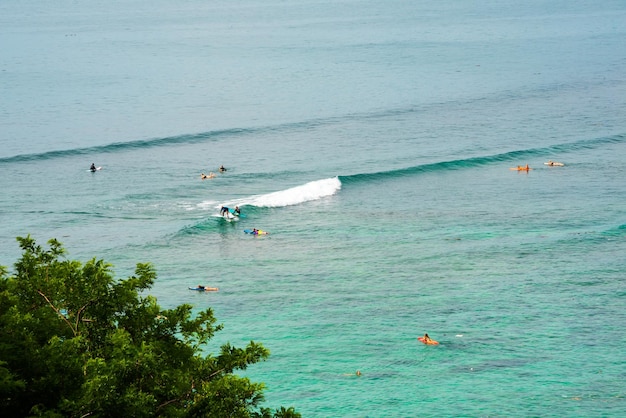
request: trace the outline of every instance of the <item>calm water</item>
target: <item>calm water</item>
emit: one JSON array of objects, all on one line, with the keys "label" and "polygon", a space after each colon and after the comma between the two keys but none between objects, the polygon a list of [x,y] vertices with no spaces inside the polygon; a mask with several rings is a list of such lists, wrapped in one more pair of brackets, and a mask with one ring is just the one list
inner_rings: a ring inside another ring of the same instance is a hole
[{"label": "calm water", "polygon": [[[306,417],[514,416],[621,416],[625,410],[626,236],[626,4],[620,1],[438,2],[411,1],[261,2],[162,1],[52,2],[6,0],[0,3],[0,264],[11,266],[20,254],[14,237],[30,234],[42,243],[53,237],[64,243],[72,259],[102,258],[114,264],[117,277],[130,276],[137,262],[154,262],[160,277],[152,291],[164,308],[188,302],[200,308],[212,307],[225,328],[206,350],[213,353],[226,341],[239,345],[258,340],[273,352],[269,360],[245,371],[253,380],[266,382],[267,406],[293,405]],[[241,205],[246,218],[230,224],[215,216],[221,205]],[[199,283],[221,288],[217,294],[197,294],[186,289]],[[200,180],[200,172],[216,171],[221,163],[230,170],[211,180]],[[415,339],[426,331],[441,345],[425,347]],[[255,226],[272,234],[253,238],[242,231]],[[525,163],[534,168],[529,173],[509,170]],[[92,161],[104,169],[94,174],[87,170]],[[544,166],[549,159],[566,163],[564,167]]]}]

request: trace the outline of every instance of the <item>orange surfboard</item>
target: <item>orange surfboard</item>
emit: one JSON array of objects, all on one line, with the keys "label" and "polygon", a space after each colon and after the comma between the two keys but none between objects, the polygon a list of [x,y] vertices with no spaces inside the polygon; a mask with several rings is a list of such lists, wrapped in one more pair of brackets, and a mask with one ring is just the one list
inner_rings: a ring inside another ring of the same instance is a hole
[{"label": "orange surfboard", "polygon": [[431,339],[427,341],[426,341],[424,337],[418,337],[418,340],[427,345],[437,345],[440,343],[436,341]]}]

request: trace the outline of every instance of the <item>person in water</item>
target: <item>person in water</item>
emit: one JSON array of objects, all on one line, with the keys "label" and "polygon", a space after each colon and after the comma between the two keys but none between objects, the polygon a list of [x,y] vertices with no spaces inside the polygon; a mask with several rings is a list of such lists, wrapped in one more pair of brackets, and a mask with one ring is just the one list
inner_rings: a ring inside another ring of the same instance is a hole
[{"label": "person in water", "polygon": [[[231,211],[230,210],[228,207],[224,206],[222,206],[220,211],[220,215],[223,216]],[[236,206],[234,210],[232,212],[235,216],[239,216],[240,214],[240,210],[238,206]]]},{"label": "person in water", "polygon": [[226,169],[222,164],[219,168],[220,173],[221,172],[225,172],[226,170]]},{"label": "person in water", "polygon": [[423,342],[426,343],[433,341],[429,336],[427,333],[425,333],[423,338]]},{"label": "person in water", "polygon": [[91,171],[94,172],[97,170],[96,165],[95,167],[95,163],[92,163],[92,164],[90,168]]}]

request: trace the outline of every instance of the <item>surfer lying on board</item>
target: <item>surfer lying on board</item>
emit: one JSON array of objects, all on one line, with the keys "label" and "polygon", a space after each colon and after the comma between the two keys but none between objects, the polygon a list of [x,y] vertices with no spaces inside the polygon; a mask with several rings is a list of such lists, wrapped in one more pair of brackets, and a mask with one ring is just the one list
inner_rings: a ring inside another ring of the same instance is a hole
[{"label": "surfer lying on board", "polygon": [[190,290],[205,291],[217,291],[220,290],[216,287],[210,287],[202,285],[199,285],[195,288],[190,288]]},{"label": "surfer lying on board", "polygon": [[201,173],[201,179],[211,179],[215,177],[215,174],[212,172],[211,172],[207,175],[203,173]]},{"label": "surfer lying on board", "polygon": [[544,163],[545,165],[552,166],[564,166],[564,164],[560,162],[555,162],[551,160],[547,161],[549,162]]}]

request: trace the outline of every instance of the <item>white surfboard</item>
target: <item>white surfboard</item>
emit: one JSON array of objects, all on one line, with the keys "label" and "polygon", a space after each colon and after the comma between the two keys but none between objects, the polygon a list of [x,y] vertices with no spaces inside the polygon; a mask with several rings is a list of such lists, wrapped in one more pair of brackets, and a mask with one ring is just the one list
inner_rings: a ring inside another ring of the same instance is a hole
[{"label": "white surfboard", "polygon": [[239,217],[238,217],[233,214],[229,212],[228,212],[221,216],[229,222],[238,221],[239,219]]}]

